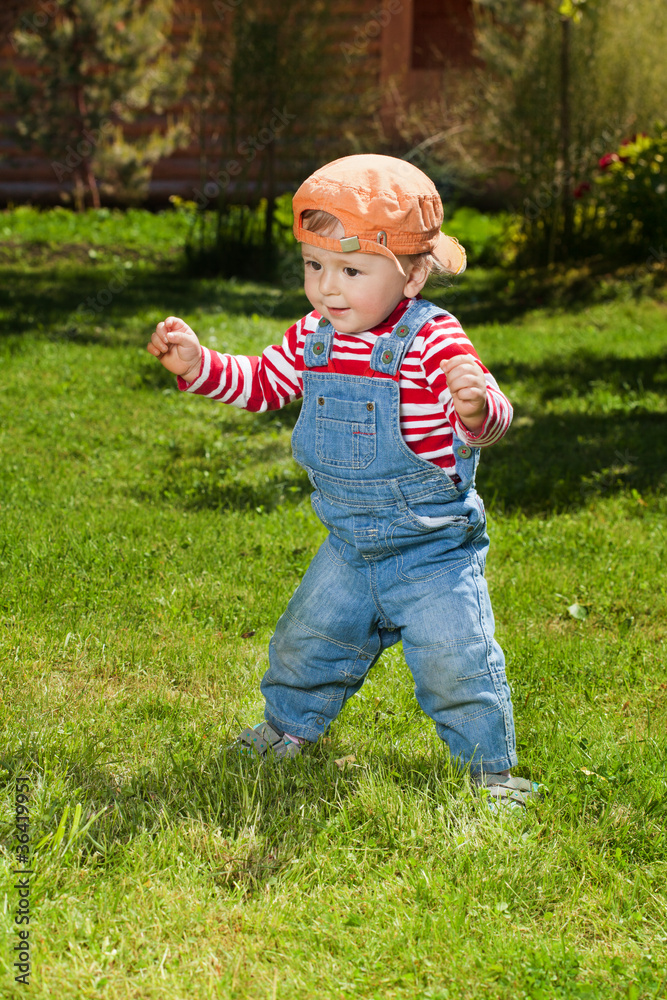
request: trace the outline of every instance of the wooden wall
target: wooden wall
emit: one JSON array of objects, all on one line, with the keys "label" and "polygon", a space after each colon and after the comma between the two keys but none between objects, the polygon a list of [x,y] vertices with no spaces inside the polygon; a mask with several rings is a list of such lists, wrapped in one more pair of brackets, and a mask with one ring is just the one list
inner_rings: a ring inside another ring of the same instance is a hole
[{"label": "wooden wall", "polygon": [[[337,40],[341,55],[341,72],[351,73],[349,86],[354,86],[355,56],[362,56],[364,79],[386,95],[381,108],[385,133],[392,133],[393,96],[399,91],[408,96],[436,86],[449,65],[470,60],[471,40],[466,40],[470,0],[336,0]],[[188,111],[192,129],[191,144],[157,163],[151,181],[148,204],[155,207],[167,204],[171,195],[196,199],[212,173],[220,169],[224,143],[225,115],[216,94],[211,94],[206,69],[216,61],[230,17],[219,0],[176,0],[172,39],[178,46],[188,38],[197,14],[202,18],[203,51],[184,98],[171,112]],[[59,181],[48,159],[37,150],[25,152],[4,128],[12,121],[0,93],[0,204],[16,203],[71,204],[71,186],[66,179]],[[0,21],[0,30],[16,23],[16,17],[39,18],[54,0],[41,0],[27,5],[19,0],[4,0],[4,16]],[[276,180],[280,189],[293,189],[302,179],[303,165],[282,156],[282,173]],[[23,74],[39,74],[39,66],[19,60],[5,33],[0,48],[0,65],[14,63]],[[146,135],[164,123],[166,116],[142,113],[136,122],[125,126],[128,135]],[[201,111],[204,96],[209,100],[209,109]],[[282,144],[289,143],[287,131],[281,137]],[[328,158],[323,148],[320,163]]]}]

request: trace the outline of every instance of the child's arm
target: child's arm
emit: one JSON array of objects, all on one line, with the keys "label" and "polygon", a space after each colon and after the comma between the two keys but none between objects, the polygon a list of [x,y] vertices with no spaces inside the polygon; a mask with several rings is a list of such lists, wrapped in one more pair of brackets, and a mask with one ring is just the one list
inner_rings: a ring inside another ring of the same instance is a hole
[{"label": "child's arm", "polygon": [[154,356],[171,372],[183,378],[184,382],[191,383],[196,379],[201,368],[202,352],[200,343],[197,336],[187,324],[179,318],[171,316],[156,325],[157,326],[146,349]]},{"label": "child's arm", "polygon": [[285,331],[281,344],[268,346],[259,357],[221,353],[201,345],[196,335],[184,321],[175,317],[169,317],[158,324],[147,348],[170,371],[177,375],[179,389],[203,395],[237,407],[257,412],[280,408],[302,396],[303,343],[305,337],[304,326],[305,318]]},{"label": "child's arm", "polygon": [[446,417],[455,434],[477,447],[486,447],[499,441],[509,428],[512,418],[512,408],[509,401],[499,388],[493,376],[484,365],[456,318],[449,313],[435,319],[425,330],[422,343],[417,348],[420,358],[420,367],[431,391],[442,406]]}]

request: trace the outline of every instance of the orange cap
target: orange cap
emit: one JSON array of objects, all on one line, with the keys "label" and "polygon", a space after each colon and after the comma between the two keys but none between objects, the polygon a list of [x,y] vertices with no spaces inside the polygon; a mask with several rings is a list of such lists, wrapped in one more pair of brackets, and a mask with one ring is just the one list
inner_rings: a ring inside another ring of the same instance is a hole
[{"label": "orange cap", "polygon": [[[404,273],[397,256],[429,252],[452,274],[462,273],[466,266],[466,253],[456,239],[441,232],[443,217],[442,201],[432,181],[416,166],[402,159],[378,154],[357,154],[335,160],[316,170],[298,189],[293,200],[294,223],[293,232],[297,241],[332,251],[343,252],[358,250],[365,253],[376,253],[393,259],[400,271]],[[308,210],[321,210],[335,216],[343,226],[345,236],[340,239],[312,232],[302,227],[302,213]]]}]

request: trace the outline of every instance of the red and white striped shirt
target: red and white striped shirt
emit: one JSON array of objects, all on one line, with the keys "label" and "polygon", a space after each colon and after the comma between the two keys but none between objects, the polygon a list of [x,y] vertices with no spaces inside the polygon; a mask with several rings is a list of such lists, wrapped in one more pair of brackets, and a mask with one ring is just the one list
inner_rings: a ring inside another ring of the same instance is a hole
[{"label": "red and white striped shirt", "polygon": [[[512,418],[512,408],[491,374],[482,364],[474,348],[456,319],[449,315],[437,317],[426,323],[414,340],[400,367],[399,379],[401,432],[407,444],[416,454],[447,470],[455,467],[452,443],[454,431],[461,439],[479,447],[492,445],[506,433]],[[202,347],[202,363],[198,377],[189,384],[178,378],[179,388],[255,412],[278,409],[303,395],[304,345],[306,335],[317,328],[320,313],[312,311],[287,330],[281,344],[267,347],[259,358],[224,354]],[[476,434],[468,430],[457,415],[440,362],[462,354],[469,354],[479,362],[486,376],[488,413],[483,426]],[[389,335],[409,305],[410,299],[404,299],[384,322],[370,331],[357,334],[334,333],[331,356],[339,373],[361,375],[366,373],[376,338]]]}]

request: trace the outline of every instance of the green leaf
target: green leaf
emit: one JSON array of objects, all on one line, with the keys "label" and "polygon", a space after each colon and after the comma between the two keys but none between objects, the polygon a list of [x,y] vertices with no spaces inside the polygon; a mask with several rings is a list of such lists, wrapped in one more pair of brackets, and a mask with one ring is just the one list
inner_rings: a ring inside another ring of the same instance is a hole
[{"label": "green leaf", "polygon": [[580,8],[587,0],[563,0],[558,9],[558,13],[564,18],[570,19],[577,23],[579,23],[582,19],[582,13]]},{"label": "green leaf", "polygon": [[82,807],[80,803],[77,803],[75,810],[68,841],[64,851],[67,851],[76,837],[82,813]]},{"label": "green leaf", "polygon": [[65,806],[65,807],[59,824],[53,838],[53,843],[56,847],[62,842],[64,835],[66,822],[69,812],[69,804]]},{"label": "green leaf", "polygon": [[586,607],[581,605],[575,602],[574,604],[568,607],[568,612],[570,616],[576,619],[581,621],[585,620],[588,616],[588,611]]}]

